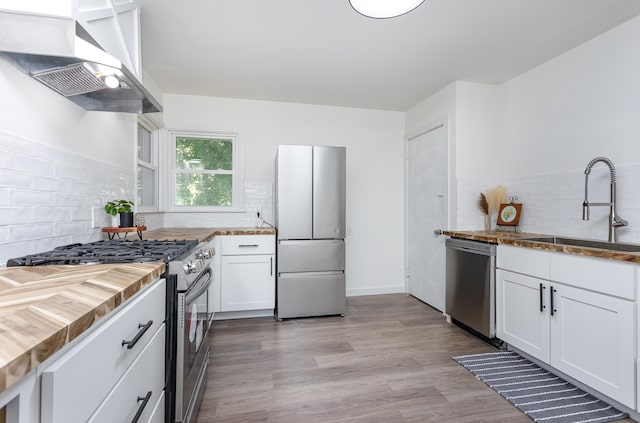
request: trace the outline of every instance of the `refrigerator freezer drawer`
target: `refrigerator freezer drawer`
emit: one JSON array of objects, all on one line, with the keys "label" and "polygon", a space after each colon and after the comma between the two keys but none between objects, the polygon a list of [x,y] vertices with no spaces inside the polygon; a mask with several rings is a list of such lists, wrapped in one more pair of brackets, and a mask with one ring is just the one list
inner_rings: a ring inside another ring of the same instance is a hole
[{"label": "refrigerator freezer drawer", "polygon": [[326,273],[304,274],[279,274],[277,285],[277,319],[300,317],[334,315],[345,315],[345,275],[341,272],[328,272]]},{"label": "refrigerator freezer drawer", "polygon": [[345,244],[343,240],[304,240],[300,241],[279,241],[278,246],[278,273],[301,272],[328,271],[340,271],[345,269]]}]

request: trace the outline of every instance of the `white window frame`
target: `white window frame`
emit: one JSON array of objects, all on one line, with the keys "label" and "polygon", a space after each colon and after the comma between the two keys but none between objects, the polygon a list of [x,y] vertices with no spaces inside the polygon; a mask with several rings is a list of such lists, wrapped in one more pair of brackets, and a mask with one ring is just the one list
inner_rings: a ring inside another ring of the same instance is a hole
[{"label": "white window frame", "polygon": [[[168,185],[169,189],[168,210],[172,212],[244,212],[244,182],[243,159],[243,146],[242,139],[239,132],[196,130],[167,129],[169,177]],[[232,206],[180,206],[176,205],[176,177],[177,173],[176,164],[176,137],[186,137],[220,139],[230,140],[232,143],[232,164],[233,168],[231,173],[232,177]]]},{"label": "white window frame", "polygon": [[[159,187],[160,183],[159,166],[159,141],[160,126],[152,119],[144,115],[138,115],[135,134],[136,139],[135,162],[135,184],[136,212],[156,212],[160,210],[160,195]],[[154,171],[155,180],[154,187],[154,204],[151,206],[141,206],[139,202],[137,185],[138,183],[138,165]],[[150,132],[151,142],[151,163],[139,159],[138,154],[138,126],[142,126]]]}]

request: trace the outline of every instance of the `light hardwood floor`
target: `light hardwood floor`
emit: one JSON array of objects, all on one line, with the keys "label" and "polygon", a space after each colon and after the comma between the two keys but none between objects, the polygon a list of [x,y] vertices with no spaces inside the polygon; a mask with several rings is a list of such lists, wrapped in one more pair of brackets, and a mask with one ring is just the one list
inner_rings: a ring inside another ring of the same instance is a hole
[{"label": "light hardwood floor", "polygon": [[197,423],[226,422],[368,422],[531,422],[531,420],[450,358],[454,355],[495,351],[493,347],[455,326],[448,324],[440,313],[407,294],[348,297],[346,316],[287,320],[280,323],[271,318],[219,321],[214,322],[211,342],[212,350],[209,379]]}]

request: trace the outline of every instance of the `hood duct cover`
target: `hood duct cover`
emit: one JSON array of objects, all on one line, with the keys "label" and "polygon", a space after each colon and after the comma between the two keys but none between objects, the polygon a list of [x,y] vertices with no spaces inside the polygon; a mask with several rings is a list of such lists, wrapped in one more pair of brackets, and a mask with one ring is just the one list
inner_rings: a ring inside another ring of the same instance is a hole
[{"label": "hood duct cover", "polygon": [[[153,113],[162,111],[161,105],[126,67],[118,60],[104,51],[79,23],[69,18],[36,15],[4,11],[0,11],[0,55],[14,64],[22,71],[87,110],[133,113]],[[107,82],[108,77],[112,77],[113,89]]]}]

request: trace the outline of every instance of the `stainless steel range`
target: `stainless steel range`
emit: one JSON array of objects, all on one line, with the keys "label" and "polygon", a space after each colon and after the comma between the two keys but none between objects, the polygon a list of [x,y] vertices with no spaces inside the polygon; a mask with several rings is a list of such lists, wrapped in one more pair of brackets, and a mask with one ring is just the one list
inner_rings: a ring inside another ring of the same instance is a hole
[{"label": "stainless steel range", "polygon": [[212,248],[203,248],[194,240],[105,240],[84,244],[74,244],[58,247],[53,250],[7,260],[7,266],[74,265],[133,263],[160,261],[167,263],[167,270],[163,276],[167,284],[167,307],[166,320],[167,334],[165,380],[165,422],[194,422],[205,388],[209,355],[208,328],[209,316],[212,310],[208,303],[208,290],[212,281],[211,263],[215,252]]}]

